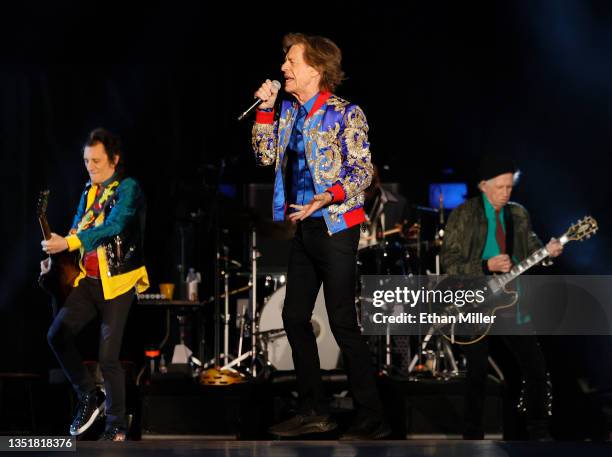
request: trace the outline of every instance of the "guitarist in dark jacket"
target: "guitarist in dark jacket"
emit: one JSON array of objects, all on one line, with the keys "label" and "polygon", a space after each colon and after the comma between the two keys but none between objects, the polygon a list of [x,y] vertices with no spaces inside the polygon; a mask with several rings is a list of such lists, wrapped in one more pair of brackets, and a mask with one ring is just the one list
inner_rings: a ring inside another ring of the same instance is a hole
[{"label": "guitarist in dark jacket", "polygon": [[[441,253],[441,263],[445,273],[460,275],[486,275],[509,272],[515,262],[519,262],[541,247],[542,243],[532,229],[528,212],[520,205],[509,201],[513,187],[519,174],[509,158],[492,156],[483,158],[480,169],[480,195],[467,201],[452,212],[447,223],[444,243]],[[526,383],[528,418],[528,430],[531,439],[543,439],[548,437],[548,415],[546,401],[546,371],[544,358],[535,336],[508,336],[501,337],[519,364]],[[464,346],[467,362],[467,388],[465,400],[465,439],[483,439],[484,433],[482,422],[488,361],[488,342],[486,337],[477,343]],[[552,239],[546,246],[552,258],[561,254],[563,248],[558,240]]]},{"label": "guitarist in dark jacket", "polygon": [[[142,245],[145,205],[144,196],[136,181],[123,175],[123,157],[118,138],[104,129],[96,129],[90,133],[83,150],[83,159],[90,178],[82,195],[69,236],[64,237],[53,233],[49,239],[42,242],[43,251],[48,254],[56,254],[67,250],[80,252],[80,273],[74,281],[73,287],[61,309],[57,314],[48,333],[48,340],[66,375],[79,396],[76,415],[70,427],[70,435],[80,435],[91,426],[106,403],[106,428],[101,440],[123,441],[126,437],[125,399],[125,380],[119,357],[124,328],[135,291],[144,291],[148,286],[148,278],[143,258]],[[99,353],[99,363],[104,380],[106,395],[96,388],[93,379],[84,365],[75,343],[75,337],[85,325],[97,316],[101,318]],[[50,267],[46,261],[41,266],[43,275]]]}]

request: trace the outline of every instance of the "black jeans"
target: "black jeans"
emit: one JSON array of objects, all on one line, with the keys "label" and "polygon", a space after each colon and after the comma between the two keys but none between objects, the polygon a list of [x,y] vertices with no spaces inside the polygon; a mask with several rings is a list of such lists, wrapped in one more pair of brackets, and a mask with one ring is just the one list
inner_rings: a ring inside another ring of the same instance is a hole
[{"label": "black jeans", "polygon": [[359,235],[359,225],[329,236],[324,218],[310,218],[299,223],[290,251],[286,295],[282,315],[284,326],[291,348],[297,379],[301,410],[327,414],[327,408],[321,374],[316,340],[310,321],[318,292],[322,282],[327,312],[331,330],[341,350],[351,389],[360,414],[375,419],[382,419],[383,410],[376,386],[368,348],[358,326],[355,304],[356,258]]},{"label": "black jeans", "polygon": [[[546,393],[546,367],[544,357],[536,337],[529,335],[507,335],[494,337],[501,338],[519,364],[526,385],[527,417],[527,425],[530,438],[535,439],[546,436],[548,432],[548,417]],[[486,382],[488,367],[488,341],[490,337],[487,337],[475,344],[464,346],[467,364],[467,377],[465,403],[465,418],[464,437],[472,439],[482,439],[484,435],[483,422],[484,403],[486,395]]]},{"label": "black jeans", "polygon": [[115,426],[126,427],[125,410],[125,375],[119,360],[119,356],[124,328],[134,295],[133,289],[111,300],[104,300],[101,280],[87,277],[80,281],[78,287],[74,288],[54,320],[47,335],[48,341],[67,377],[79,395],[87,393],[95,389],[94,380],[84,365],[75,343],[75,337],[86,324],[99,315],[101,319],[99,350],[99,364],[104,380],[106,400],[107,427]]}]

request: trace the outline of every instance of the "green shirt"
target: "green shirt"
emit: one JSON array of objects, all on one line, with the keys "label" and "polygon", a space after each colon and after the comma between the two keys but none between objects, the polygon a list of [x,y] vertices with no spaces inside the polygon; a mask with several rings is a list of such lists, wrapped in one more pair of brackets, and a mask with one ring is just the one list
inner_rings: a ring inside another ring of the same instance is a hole
[{"label": "green shirt", "polygon": [[[487,236],[484,251],[483,249],[482,259],[485,260],[501,254],[496,235],[497,225],[496,211],[483,192],[482,196],[484,203],[485,214],[487,222]],[[519,325],[525,324],[531,320],[530,314],[523,315],[520,309],[520,302],[517,302],[515,309],[515,315],[516,323]],[[506,230],[504,218],[504,207],[502,207],[499,214],[499,218],[505,235],[506,234]],[[515,286],[520,293],[520,285],[517,278]],[[513,255],[513,261],[518,264],[517,260]]]},{"label": "green shirt", "polygon": [[[482,260],[487,260],[500,254],[501,254],[499,246],[497,242],[496,234],[497,226],[496,210],[491,204],[485,194],[482,192],[482,197],[484,204],[485,214],[487,221],[487,235],[484,249],[482,255]],[[499,216],[504,234],[506,233],[506,229],[504,219],[504,207],[502,207]]]}]

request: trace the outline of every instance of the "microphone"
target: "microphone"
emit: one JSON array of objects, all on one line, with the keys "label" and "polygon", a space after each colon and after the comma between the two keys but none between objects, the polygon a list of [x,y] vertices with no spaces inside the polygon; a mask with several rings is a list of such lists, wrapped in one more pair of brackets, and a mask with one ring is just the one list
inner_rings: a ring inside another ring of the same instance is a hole
[{"label": "microphone", "polygon": [[[238,121],[242,121],[245,117],[249,115],[251,111],[252,111],[262,103],[263,103],[263,100],[257,97],[254,103],[240,115],[237,119]],[[272,85],[275,89],[280,90],[281,86],[280,82],[276,80],[274,80],[273,82],[272,80]]]}]

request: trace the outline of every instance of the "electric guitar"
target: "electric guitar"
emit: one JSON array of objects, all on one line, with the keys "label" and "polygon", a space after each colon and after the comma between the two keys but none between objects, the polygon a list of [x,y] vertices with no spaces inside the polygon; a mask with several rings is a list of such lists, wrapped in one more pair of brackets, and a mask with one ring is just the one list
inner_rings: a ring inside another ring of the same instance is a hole
[{"label": "electric guitar", "polygon": [[[436,289],[487,290],[483,303],[472,303],[459,306],[455,303],[444,308],[444,313],[449,316],[453,316],[460,322],[459,315],[476,312],[486,316],[481,322],[461,324],[461,334],[455,335],[453,324],[445,324],[437,327],[443,336],[453,343],[463,345],[476,343],[486,336],[494,322],[495,313],[500,310],[510,308],[517,303],[519,295],[518,291],[510,289],[512,281],[532,267],[546,259],[549,255],[546,247],[542,247],[516,265],[508,273],[468,280],[452,277],[444,279]],[[573,224],[558,240],[563,246],[571,241],[582,241],[589,238],[597,232],[598,228],[597,222],[592,216],[587,216]]]},{"label": "electric guitar", "polygon": [[[54,313],[62,306],[73,287],[74,281],[80,272],[78,252],[72,252],[64,251],[56,254],[49,255],[48,260],[50,267],[49,271],[45,274],[41,273],[38,280],[39,284],[52,298]],[[44,240],[49,240],[52,233],[48,223],[46,213],[50,191],[45,189],[39,193],[36,212],[43,236]]]}]

